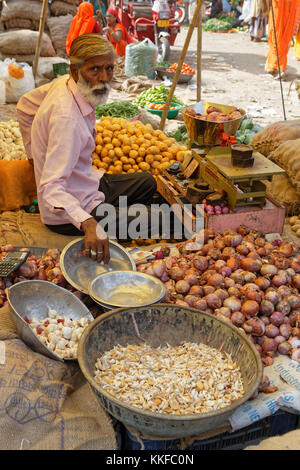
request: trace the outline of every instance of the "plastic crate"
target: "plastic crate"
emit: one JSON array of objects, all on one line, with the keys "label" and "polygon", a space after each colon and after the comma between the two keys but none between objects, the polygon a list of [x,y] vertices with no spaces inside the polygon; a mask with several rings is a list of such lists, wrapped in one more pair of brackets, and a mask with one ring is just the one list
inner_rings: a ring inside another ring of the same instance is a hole
[{"label": "plastic crate", "polygon": [[[241,450],[250,445],[256,445],[262,440],[273,436],[282,435],[297,428],[298,419],[298,415],[279,410],[273,415],[263,419],[247,427],[232,433],[226,432],[212,438],[195,442],[190,446],[184,450]],[[156,440],[143,440],[144,450],[179,450],[179,440],[170,440],[166,441]],[[133,435],[125,428],[125,434],[122,446],[123,450],[141,450],[141,445]]]}]

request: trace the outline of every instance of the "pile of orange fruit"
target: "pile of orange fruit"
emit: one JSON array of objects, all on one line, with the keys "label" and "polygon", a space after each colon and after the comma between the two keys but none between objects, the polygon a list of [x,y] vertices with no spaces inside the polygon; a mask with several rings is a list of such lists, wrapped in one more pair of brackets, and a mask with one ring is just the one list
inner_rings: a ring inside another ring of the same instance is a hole
[{"label": "pile of orange fruit", "polygon": [[[165,104],[153,103],[149,102],[147,103],[146,104],[146,108],[150,109],[159,110],[163,110],[165,108]],[[170,105],[169,110],[174,110],[178,109],[178,106],[171,106]]]},{"label": "pile of orange fruit", "polygon": [[[192,67],[185,63],[182,64],[181,73],[184,74],[195,74],[195,69],[192,68]],[[166,71],[175,73],[178,67],[178,63],[173,63]]]},{"label": "pile of orange fruit", "polygon": [[93,155],[93,168],[111,174],[121,174],[148,171],[156,177],[163,170],[168,168],[173,162],[183,162],[187,152],[190,153],[186,146],[179,145],[174,138],[169,137],[160,130],[154,130],[151,124],[144,124],[139,121],[128,121],[122,118],[114,118],[106,116],[102,118],[95,126],[97,133]]}]

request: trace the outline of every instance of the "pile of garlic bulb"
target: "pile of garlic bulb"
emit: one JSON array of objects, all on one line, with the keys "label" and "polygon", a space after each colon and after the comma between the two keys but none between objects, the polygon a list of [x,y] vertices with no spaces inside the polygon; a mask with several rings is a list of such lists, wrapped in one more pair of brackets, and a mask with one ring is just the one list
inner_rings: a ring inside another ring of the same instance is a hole
[{"label": "pile of garlic bulb", "polygon": [[18,121],[11,120],[9,121],[0,121],[0,160],[10,161],[17,160],[26,160],[27,156],[25,151],[21,134]]}]

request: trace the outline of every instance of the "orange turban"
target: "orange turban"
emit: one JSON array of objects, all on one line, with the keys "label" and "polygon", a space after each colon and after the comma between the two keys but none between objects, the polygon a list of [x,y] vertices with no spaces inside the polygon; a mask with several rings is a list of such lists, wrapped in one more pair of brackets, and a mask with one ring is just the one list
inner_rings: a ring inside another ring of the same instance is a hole
[{"label": "orange turban", "polygon": [[93,16],[94,11],[92,3],[87,2],[82,2],[78,8],[78,12],[72,21],[68,35],[66,41],[66,50],[69,55],[70,51],[70,48],[73,41],[77,37],[86,33],[92,33],[94,29],[95,25],[95,20]]}]

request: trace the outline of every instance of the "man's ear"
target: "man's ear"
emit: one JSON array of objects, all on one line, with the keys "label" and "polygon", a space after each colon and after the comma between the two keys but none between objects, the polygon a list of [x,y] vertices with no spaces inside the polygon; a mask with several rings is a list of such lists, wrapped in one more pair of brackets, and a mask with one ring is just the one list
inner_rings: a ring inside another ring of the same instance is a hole
[{"label": "man's ear", "polygon": [[72,77],[73,78],[75,82],[77,82],[79,78],[78,69],[78,67],[76,65],[72,64],[70,66],[70,70]]}]

